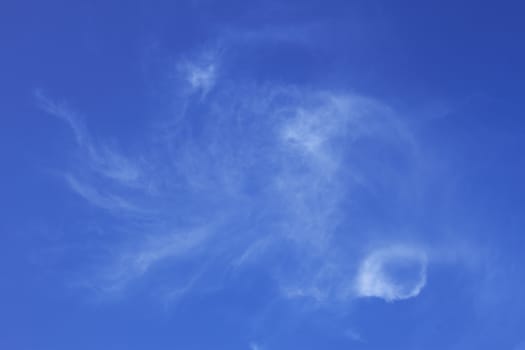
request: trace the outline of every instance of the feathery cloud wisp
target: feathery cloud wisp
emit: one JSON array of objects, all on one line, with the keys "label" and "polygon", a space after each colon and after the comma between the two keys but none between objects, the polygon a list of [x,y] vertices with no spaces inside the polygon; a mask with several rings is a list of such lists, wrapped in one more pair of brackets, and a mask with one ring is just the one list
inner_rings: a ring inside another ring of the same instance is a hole
[{"label": "feathery cloud wisp", "polygon": [[145,176],[141,162],[127,157],[112,147],[102,142],[95,141],[82,121],[79,115],[64,103],[57,102],[48,97],[42,92],[38,90],[35,94],[39,107],[46,113],[63,121],[70,127],[74,134],[76,142],[79,148],[84,154],[83,160],[88,166],[89,170],[98,176],[113,181],[122,186],[144,190],[148,190],[149,184],[143,181]]},{"label": "feathery cloud wisp", "polygon": [[[286,298],[308,298],[319,303],[346,302],[356,295],[347,294],[354,280],[347,276],[352,272],[348,267],[357,264],[354,253],[363,242],[354,242],[352,246],[339,228],[344,222],[349,203],[357,189],[374,188],[378,166],[368,171],[367,147],[384,148],[384,152],[398,152],[412,147],[408,135],[391,110],[379,101],[344,92],[324,91],[280,85],[255,86],[250,84],[224,83],[204,100],[203,96],[216,82],[216,59],[195,60],[199,65],[182,63],[180,73],[198,94],[188,94],[183,85],[179,94],[186,107],[175,123],[165,129],[166,139],[151,135],[151,158],[126,156],[89,134],[75,113],[40,94],[38,98],[43,110],[66,121],[75,133],[78,147],[92,172],[79,177],[73,170],[66,178],[69,187],[89,203],[109,212],[131,233],[134,249],[125,244],[120,245],[109,268],[102,268],[101,276],[92,279],[106,290],[121,290],[131,281],[145,276],[154,267],[200,251],[204,257],[213,255],[216,267],[227,271],[233,264],[235,273],[242,273],[245,265],[257,264],[267,269]],[[360,271],[358,296],[378,296],[390,300],[402,299],[416,292],[384,282],[384,258],[367,259]],[[286,256],[286,265],[267,263],[270,257]],[[199,228],[220,218],[224,225],[207,228],[203,234]],[[158,171],[153,176],[141,166],[150,163]],[[204,263],[195,259],[196,270],[205,270]],[[150,186],[163,189],[154,195],[146,190]],[[123,210],[128,216],[117,217]],[[246,218],[256,218],[257,225]],[[193,107],[199,114],[190,115]]]},{"label": "feathery cloud wisp", "polygon": [[77,178],[67,173],[65,177],[67,183],[72,191],[84,199],[91,204],[100,208],[114,212],[118,212],[129,211],[137,213],[142,211],[139,207],[132,203],[127,199],[112,193],[105,194],[100,192],[97,188],[95,188],[88,184],[80,182]]}]

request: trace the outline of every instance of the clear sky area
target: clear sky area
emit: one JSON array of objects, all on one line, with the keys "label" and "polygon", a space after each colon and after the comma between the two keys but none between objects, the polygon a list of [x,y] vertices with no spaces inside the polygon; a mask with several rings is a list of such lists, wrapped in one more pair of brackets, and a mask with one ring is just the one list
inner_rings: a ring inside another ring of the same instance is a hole
[{"label": "clear sky area", "polygon": [[220,0],[125,1],[5,0],[0,3],[0,269],[0,350],[525,350],[525,3],[517,1],[313,0],[266,1]]}]

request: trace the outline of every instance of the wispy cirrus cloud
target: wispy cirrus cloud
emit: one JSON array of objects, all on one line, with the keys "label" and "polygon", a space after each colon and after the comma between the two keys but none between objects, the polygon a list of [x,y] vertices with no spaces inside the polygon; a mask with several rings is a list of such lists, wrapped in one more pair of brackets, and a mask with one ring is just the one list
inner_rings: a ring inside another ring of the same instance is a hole
[{"label": "wispy cirrus cloud", "polygon": [[114,212],[130,211],[138,213],[142,211],[140,208],[128,200],[122,197],[112,193],[104,193],[91,185],[80,181],[74,176],[70,174],[66,174],[65,177],[66,182],[72,191],[84,199],[91,204],[100,208]]},{"label": "wispy cirrus cloud", "polygon": [[88,133],[84,126],[80,121],[80,117],[67,106],[65,102],[58,102],[53,100],[46,96],[42,90],[35,90],[35,97],[39,108],[48,114],[58,118],[65,122],[72,130],[78,145],[90,148],[90,142]]},{"label": "wispy cirrus cloud", "polygon": [[[209,226],[179,232],[167,233],[162,232],[157,234],[145,233],[140,240],[130,247],[118,251],[114,261],[104,268],[101,274],[94,281],[98,284],[97,289],[109,292],[118,292],[127,286],[127,284],[143,276],[160,264],[171,261],[177,263],[177,259],[187,259],[194,256],[202,251],[203,246],[214,232]],[[194,275],[181,284],[186,286],[176,292],[182,292],[191,287],[192,281],[198,275]],[[172,296],[175,291],[171,291],[166,297]]]},{"label": "wispy cirrus cloud", "polygon": [[59,119],[65,122],[73,132],[77,144],[83,155],[83,160],[87,163],[89,170],[98,176],[114,181],[118,184],[126,187],[135,188],[147,189],[148,184],[144,182],[144,169],[140,159],[132,159],[124,155],[106,143],[93,139],[83,122],[80,114],[71,109],[65,102],[57,102],[45,95],[41,90],[36,90],[35,95],[39,108],[46,113]]},{"label": "wispy cirrus cloud", "polygon": [[[79,176],[80,168],[69,171],[65,179],[71,190],[91,204],[110,213],[129,233],[128,241],[117,243],[111,251],[112,256],[87,285],[97,285],[99,290],[123,291],[128,284],[147,275],[157,267],[178,262],[181,258],[200,256],[188,262],[203,277],[208,267],[203,261],[213,259],[215,269],[241,274],[252,265],[263,267],[272,278],[283,297],[313,300],[318,304],[347,302],[359,297],[374,296],[393,301],[416,296],[424,285],[426,274],[414,284],[399,283],[388,273],[391,265],[402,264],[406,261],[425,266],[413,251],[396,248],[385,251],[370,251],[364,260],[360,261],[362,246],[367,242],[351,214],[363,194],[396,190],[400,176],[387,177],[382,174],[410,173],[417,156],[417,146],[409,130],[388,106],[377,100],[342,91],[320,90],[280,84],[261,85],[226,80],[217,85],[219,60],[216,56],[205,54],[179,64],[178,100],[185,104],[181,114],[165,120],[162,131],[144,136],[150,147],[149,158],[142,155],[124,155],[89,133],[77,114],[37,92],[37,99],[42,110],[67,122],[74,134],[77,145],[92,173]],[[195,286],[195,275],[189,275],[175,290],[187,292]],[[401,159],[404,166],[381,161],[386,153]],[[144,170],[147,163],[154,173]],[[219,220],[222,225],[208,225]]]}]

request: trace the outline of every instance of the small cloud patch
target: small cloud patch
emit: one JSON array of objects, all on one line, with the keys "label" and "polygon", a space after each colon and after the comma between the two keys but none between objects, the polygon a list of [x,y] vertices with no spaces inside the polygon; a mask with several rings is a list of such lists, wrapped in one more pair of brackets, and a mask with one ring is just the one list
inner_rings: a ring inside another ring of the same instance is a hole
[{"label": "small cloud patch", "polygon": [[376,250],[371,253],[361,262],[356,281],[356,292],[359,297],[375,297],[383,299],[390,302],[394,301],[407,299],[418,296],[426,283],[427,258],[425,252],[418,248],[407,246],[393,246]]}]

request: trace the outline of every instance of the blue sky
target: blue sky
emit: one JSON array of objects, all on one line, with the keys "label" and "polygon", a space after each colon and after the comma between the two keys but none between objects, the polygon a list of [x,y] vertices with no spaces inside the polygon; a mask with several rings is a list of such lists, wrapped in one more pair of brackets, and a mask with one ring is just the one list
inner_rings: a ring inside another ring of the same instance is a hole
[{"label": "blue sky", "polygon": [[523,117],[525,58],[523,10],[519,2],[323,1],[7,1],[0,6],[0,87],[1,231],[0,348],[17,350],[220,349],[272,350],[287,349],[454,349],[525,349],[525,280],[524,235],[525,123]]}]

